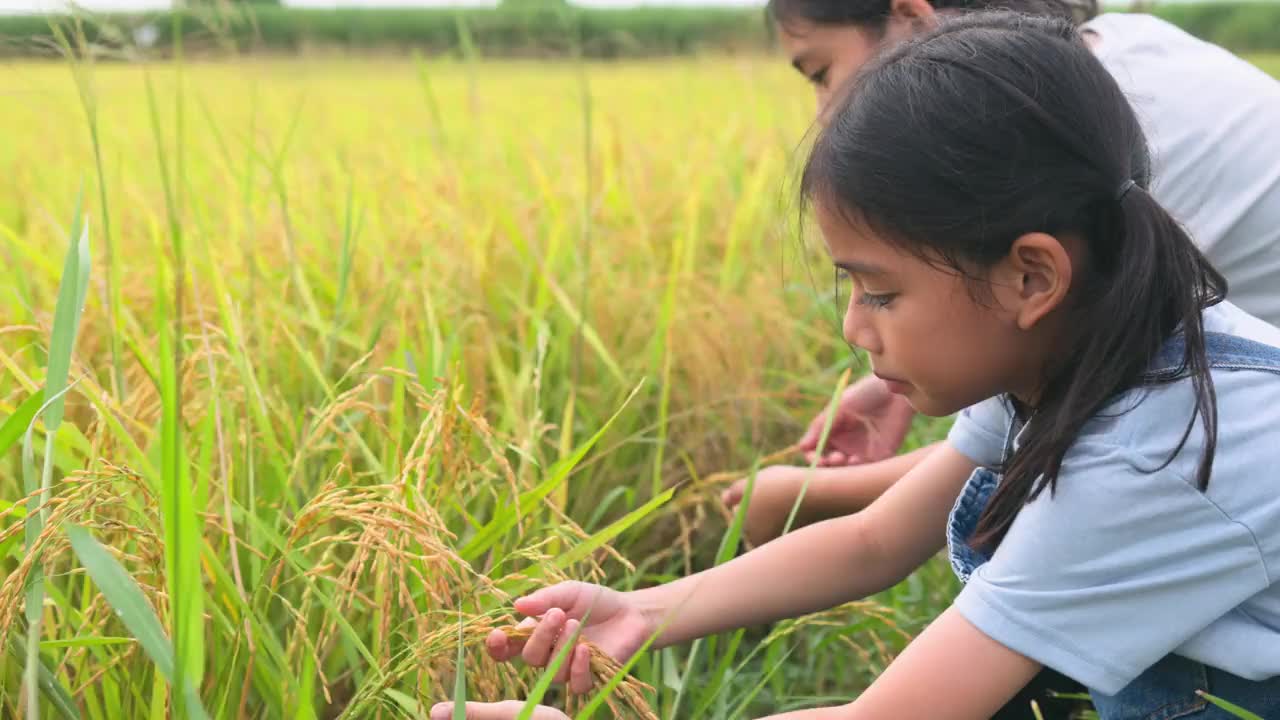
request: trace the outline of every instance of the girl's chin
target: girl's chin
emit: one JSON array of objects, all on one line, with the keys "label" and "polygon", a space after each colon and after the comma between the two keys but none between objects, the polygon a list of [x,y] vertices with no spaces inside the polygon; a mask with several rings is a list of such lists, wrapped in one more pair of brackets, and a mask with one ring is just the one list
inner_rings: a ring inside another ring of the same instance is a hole
[{"label": "girl's chin", "polygon": [[913,386],[907,393],[901,395],[917,413],[931,417],[947,417],[963,409],[966,405],[956,406],[952,403],[942,402],[923,393],[917,388]]}]

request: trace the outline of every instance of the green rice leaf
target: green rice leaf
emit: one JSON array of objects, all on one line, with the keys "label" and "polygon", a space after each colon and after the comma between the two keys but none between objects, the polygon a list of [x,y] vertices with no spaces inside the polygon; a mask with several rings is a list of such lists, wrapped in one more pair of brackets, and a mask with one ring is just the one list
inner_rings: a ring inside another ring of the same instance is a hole
[{"label": "green rice leaf", "polygon": [[425,718],[418,701],[402,692],[393,688],[386,688],[382,692],[389,697],[401,708],[415,718]]},{"label": "green rice leaf", "polygon": [[[172,682],[175,675],[175,664],[173,648],[153,608],[147,601],[138,584],[105,548],[84,527],[69,523],[65,528],[72,547],[81,563],[116,614],[136,639],[164,677]],[[208,717],[193,686],[188,682],[184,691],[188,714],[203,719]]]},{"label": "green rice leaf", "polygon": [[455,679],[453,697],[454,704],[453,715],[453,720],[466,720],[466,698],[467,700],[465,657],[464,618],[459,614],[457,652],[455,670]]},{"label": "green rice leaf", "polygon": [[32,421],[45,398],[43,391],[37,391],[28,396],[0,426],[0,456],[4,455],[8,450],[16,444]]},{"label": "green rice leaf", "polygon": [[653,643],[666,627],[665,621],[622,666],[576,715],[576,720],[589,720],[605,703],[612,692],[625,678],[632,668],[647,652]]},{"label": "green rice leaf", "polygon": [[1197,689],[1196,693],[1207,700],[1214,705],[1228,712],[1237,717],[1246,720],[1263,720],[1262,717],[1228,701]]},{"label": "green rice leaf", "polygon": [[[73,350],[87,290],[90,265],[88,224],[82,220],[81,209],[82,198],[78,198],[72,229],[72,246],[66,256],[55,312],[49,349],[49,356],[45,390],[45,401],[60,397],[67,384]],[[65,404],[59,400],[50,406],[45,417],[46,426],[53,432],[61,422]]]},{"label": "green rice leaf", "polygon": [[[164,289],[160,287],[157,320],[159,335],[161,418],[161,464],[160,481],[164,530],[167,585],[171,600],[171,623],[175,656],[173,684],[178,687],[186,687],[203,677],[203,624],[204,590],[199,554],[203,540],[200,533],[202,525],[196,511],[204,505],[199,489],[193,484],[184,449],[181,390],[178,379],[181,350],[177,345],[169,303],[164,299]],[[179,716],[184,711],[191,713],[182,703],[175,703]]]},{"label": "green rice leaf", "polygon": [[[563,645],[553,660],[543,671],[534,687],[529,694],[517,717],[517,720],[529,720],[549,688],[561,666],[567,661],[577,646],[577,642],[583,629],[589,623],[590,611],[589,609],[578,626]],[[457,715],[455,706],[455,720],[459,720]],[[462,719],[465,720],[465,710]]]},{"label": "green rice leaf", "polygon": [[[42,660],[38,667],[38,688],[52,707],[58,712],[60,716],[69,720],[80,720],[81,715],[70,693],[48,668]],[[10,654],[19,660],[23,659],[23,649],[27,641],[20,634],[14,633],[11,637],[9,648]]]},{"label": "green rice leaf", "polygon": [[592,437],[575,450],[573,454],[556,462],[548,472],[548,477],[540,484],[520,495],[515,508],[507,508],[497,513],[493,519],[461,548],[459,555],[468,561],[473,561],[490,548],[507,532],[516,526],[521,516],[530,512],[568,477],[570,473],[604,435],[643,386],[642,381],[631,392],[618,409]]},{"label": "green rice leaf", "polygon": [[59,640],[47,640],[40,643],[41,649],[58,649],[84,647],[98,647],[121,644],[126,644],[135,642],[134,638],[124,637],[75,637]]},{"label": "green rice leaf", "polygon": [[792,647],[786,650],[768,669],[748,693],[741,699],[736,707],[728,716],[734,718],[743,717],[746,709],[773,675],[782,667],[786,660],[796,648]]},{"label": "green rice leaf", "polygon": [[[586,558],[593,552],[606,544],[669,501],[676,491],[676,487],[671,487],[641,506],[562,554],[555,559],[554,566],[559,569],[563,569]],[[530,574],[538,574],[536,569],[531,569]]]}]

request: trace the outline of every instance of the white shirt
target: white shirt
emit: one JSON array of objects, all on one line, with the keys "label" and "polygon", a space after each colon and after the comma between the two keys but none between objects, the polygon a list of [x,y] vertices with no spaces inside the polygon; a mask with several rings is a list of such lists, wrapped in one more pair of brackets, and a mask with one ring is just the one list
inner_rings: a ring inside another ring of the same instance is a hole
[{"label": "white shirt", "polygon": [[1082,27],[1096,34],[1093,50],[1129,98],[1146,133],[1153,160],[1152,194],[1189,232],[1195,242],[1228,281],[1230,300],[1241,309],[1280,327],[1280,83],[1251,64],[1156,17],[1144,14],[1110,13],[1098,16]]}]

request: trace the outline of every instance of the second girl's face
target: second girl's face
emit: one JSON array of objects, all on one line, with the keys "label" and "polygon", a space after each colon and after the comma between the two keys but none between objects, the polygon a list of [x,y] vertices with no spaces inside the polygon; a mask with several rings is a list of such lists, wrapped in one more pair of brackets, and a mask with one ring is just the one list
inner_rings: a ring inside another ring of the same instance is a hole
[{"label": "second girl's face", "polygon": [[881,33],[856,25],[821,25],[797,18],[779,26],[780,38],[794,68],[808,79],[815,91],[819,115],[831,101],[834,93],[876,54],[882,41]]},{"label": "second girl's face", "polygon": [[819,119],[844,85],[883,48],[893,46],[934,25],[938,18],[930,0],[889,0],[887,15],[880,24],[820,24],[801,18],[792,18],[778,24],[780,38],[794,68],[807,78],[815,90]]}]

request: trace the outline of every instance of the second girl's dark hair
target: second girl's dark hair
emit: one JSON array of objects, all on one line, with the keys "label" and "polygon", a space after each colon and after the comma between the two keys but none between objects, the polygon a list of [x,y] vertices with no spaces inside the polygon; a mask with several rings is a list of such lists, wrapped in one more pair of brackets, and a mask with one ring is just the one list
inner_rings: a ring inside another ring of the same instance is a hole
[{"label": "second girl's dark hair", "polygon": [[[890,14],[892,0],[768,0],[766,7],[767,17],[776,24],[787,27],[800,20],[817,25],[857,25],[876,31],[882,30]],[[930,4],[937,10],[1007,10],[1032,15],[1059,18],[1081,23],[1097,15],[1097,0],[930,0]]]}]

